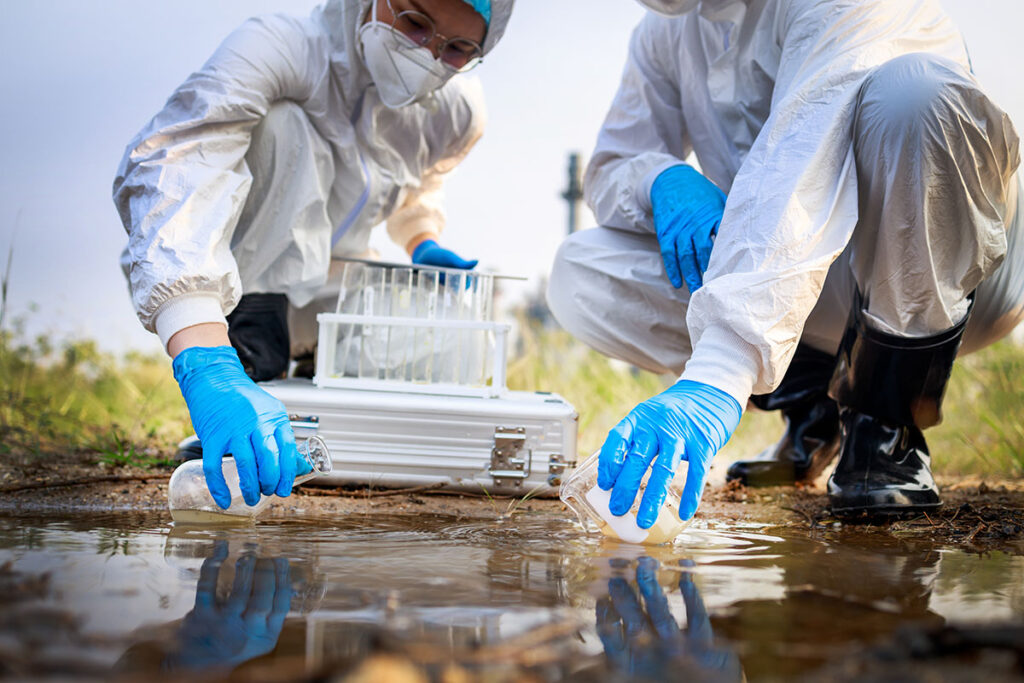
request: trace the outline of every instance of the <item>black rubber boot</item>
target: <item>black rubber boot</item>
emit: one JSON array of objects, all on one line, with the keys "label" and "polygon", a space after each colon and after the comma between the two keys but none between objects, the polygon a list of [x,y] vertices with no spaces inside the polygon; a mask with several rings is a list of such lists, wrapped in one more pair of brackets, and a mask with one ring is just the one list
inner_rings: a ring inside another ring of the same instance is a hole
[{"label": "black rubber boot", "polygon": [[236,350],[243,367],[250,378],[258,382],[278,378],[287,371],[290,358],[290,340],[287,320],[288,300],[285,294],[271,294],[256,293],[243,295],[235,309],[227,316],[229,340]]},{"label": "black rubber boot", "polygon": [[727,481],[738,480],[745,485],[754,486],[791,485],[799,481],[810,481],[816,478],[839,452],[839,420],[837,405],[827,394],[828,385],[835,368],[835,359],[833,355],[800,345],[779,387],[773,393],[751,397],[751,401],[761,410],[780,410],[786,422],[786,429],[780,441],[751,460],[737,461],[730,466],[726,475]]},{"label": "black rubber boot", "polygon": [[953,328],[929,337],[909,338],[886,334],[870,328],[863,316],[861,302],[858,296],[841,346],[835,374],[830,385],[830,394],[839,406],[842,437],[839,461],[828,483],[828,491],[834,513],[844,517],[898,515],[932,510],[942,503],[930,469],[930,454],[921,430],[941,422],[941,404],[968,317]]}]

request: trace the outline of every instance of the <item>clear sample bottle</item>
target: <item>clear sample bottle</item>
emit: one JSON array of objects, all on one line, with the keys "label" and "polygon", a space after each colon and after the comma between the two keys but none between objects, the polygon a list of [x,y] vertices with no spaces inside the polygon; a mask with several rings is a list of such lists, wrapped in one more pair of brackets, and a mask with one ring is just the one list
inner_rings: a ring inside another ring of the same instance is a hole
[{"label": "clear sample bottle", "polygon": [[599,450],[582,462],[564,481],[559,492],[560,498],[577,516],[582,526],[588,531],[598,531],[607,536],[631,543],[650,545],[657,545],[673,541],[688,525],[690,521],[680,521],[679,516],[680,495],[686,476],[687,462],[681,462],[667,493],[665,501],[653,526],[649,529],[642,529],[635,520],[647,481],[646,474],[631,509],[623,516],[616,516],[611,513],[609,506],[611,491],[604,491],[597,485]]},{"label": "clear sample bottle", "polygon": [[[180,465],[172,474],[168,487],[168,501],[172,518],[175,522],[185,524],[217,524],[250,522],[274,499],[282,500],[277,496],[262,496],[256,505],[250,506],[245,503],[240,489],[237,469],[233,458],[225,456],[222,460],[222,471],[231,496],[231,505],[226,509],[221,508],[214,500],[208,488],[201,460],[189,460]],[[297,443],[298,455],[308,463],[310,471],[295,478],[294,484],[297,485],[331,471],[333,464],[325,442],[317,435]]]}]

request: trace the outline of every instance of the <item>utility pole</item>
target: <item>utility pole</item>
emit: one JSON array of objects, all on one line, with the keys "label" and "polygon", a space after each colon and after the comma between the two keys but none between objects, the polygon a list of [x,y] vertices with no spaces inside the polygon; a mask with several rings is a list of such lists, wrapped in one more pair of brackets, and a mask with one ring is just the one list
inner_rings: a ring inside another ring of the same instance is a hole
[{"label": "utility pole", "polygon": [[572,234],[578,230],[579,212],[579,204],[583,197],[580,163],[580,154],[572,151],[569,155],[568,172],[568,186],[561,196],[569,204],[568,219],[568,233]]}]

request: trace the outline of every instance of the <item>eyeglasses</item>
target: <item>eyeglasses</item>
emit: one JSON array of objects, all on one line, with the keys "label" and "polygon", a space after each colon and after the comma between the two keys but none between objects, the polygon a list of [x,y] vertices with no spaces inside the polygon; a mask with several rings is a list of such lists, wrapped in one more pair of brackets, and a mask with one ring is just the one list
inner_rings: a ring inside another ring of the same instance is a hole
[{"label": "eyeglasses", "polygon": [[390,0],[387,0],[388,7],[394,17],[390,28],[397,38],[405,37],[419,47],[427,47],[436,37],[441,41],[438,51],[438,58],[444,66],[454,71],[463,72],[468,71],[478,65],[482,59],[482,48],[478,43],[470,39],[461,37],[449,38],[438,33],[432,19],[425,14],[414,10],[407,10],[395,14]]}]

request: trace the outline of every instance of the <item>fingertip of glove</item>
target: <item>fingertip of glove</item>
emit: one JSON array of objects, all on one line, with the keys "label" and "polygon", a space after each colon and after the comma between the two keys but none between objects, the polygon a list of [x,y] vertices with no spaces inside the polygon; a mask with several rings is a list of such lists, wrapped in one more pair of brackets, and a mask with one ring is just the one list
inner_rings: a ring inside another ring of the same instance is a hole
[{"label": "fingertip of glove", "polygon": [[624,516],[629,510],[632,504],[625,504],[618,500],[613,499],[609,503],[609,510],[614,516],[619,517]]}]

